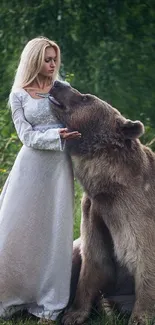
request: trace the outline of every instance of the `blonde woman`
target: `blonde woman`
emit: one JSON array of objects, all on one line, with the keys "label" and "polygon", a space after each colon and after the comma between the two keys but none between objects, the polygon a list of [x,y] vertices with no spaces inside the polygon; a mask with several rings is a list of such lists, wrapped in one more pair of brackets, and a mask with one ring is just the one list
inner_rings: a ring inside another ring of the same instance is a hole
[{"label": "blonde woman", "polygon": [[48,321],[53,324],[60,312],[66,307],[69,297],[72,256],[73,208],[73,176],[70,158],[65,151],[65,140],[81,136],[78,132],[68,132],[53,115],[48,98],[39,97],[38,92],[47,93],[58,76],[60,65],[60,49],[56,43],[44,37],[39,37],[29,41],[23,50],[9,99],[14,124],[19,138],[23,144],[1,194],[0,201],[0,317],[10,317],[17,311],[25,309],[30,313],[40,318],[40,322]]}]

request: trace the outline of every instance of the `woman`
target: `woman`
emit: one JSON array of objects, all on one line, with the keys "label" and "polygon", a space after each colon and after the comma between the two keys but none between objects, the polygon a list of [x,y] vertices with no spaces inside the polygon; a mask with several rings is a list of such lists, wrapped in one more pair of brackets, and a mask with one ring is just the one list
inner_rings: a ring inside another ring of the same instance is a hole
[{"label": "woman", "polygon": [[48,98],[39,97],[38,93],[48,93],[55,79],[57,79],[60,66],[60,49],[56,43],[44,37],[38,37],[28,42],[23,51],[9,99],[14,124],[19,138],[23,144],[3,189],[0,199],[0,317],[10,316],[17,311],[25,309],[30,313],[40,318],[42,323],[46,320],[54,321],[62,310],[66,307],[69,298],[72,257],[73,205],[73,176],[70,158],[65,151],[65,140],[81,137],[78,132],[68,132],[53,115]]}]

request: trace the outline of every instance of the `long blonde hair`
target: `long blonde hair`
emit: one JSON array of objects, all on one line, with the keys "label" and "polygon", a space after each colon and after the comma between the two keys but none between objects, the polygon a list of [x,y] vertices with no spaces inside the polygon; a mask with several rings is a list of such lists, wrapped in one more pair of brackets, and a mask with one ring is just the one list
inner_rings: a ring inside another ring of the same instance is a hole
[{"label": "long blonde hair", "polygon": [[12,87],[12,91],[18,88],[23,88],[32,83],[38,75],[38,73],[39,73],[44,60],[45,50],[48,47],[53,47],[56,52],[56,68],[52,78],[52,82],[53,81],[59,78],[59,72],[61,60],[60,49],[58,45],[53,41],[49,40],[48,38],[44,37],[41,36],[33,39],[28,42],[24,48],[21,54],[20,61],[15,75],[14,82]]}]

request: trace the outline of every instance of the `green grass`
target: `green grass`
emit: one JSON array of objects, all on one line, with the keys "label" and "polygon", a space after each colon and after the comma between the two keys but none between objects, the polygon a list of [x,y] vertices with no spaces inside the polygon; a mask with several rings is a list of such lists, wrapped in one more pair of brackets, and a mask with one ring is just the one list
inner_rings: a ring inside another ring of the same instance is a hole
[{"label": "green grass", "polygon": [[[94,310],[94,312],[92,312],[91,317],[83,324],[88,325],[126,325],[128,324],[129,316],[125,315],[115,314],[108,316],[106,314],[102,313],[100,313]],[[22,316],[18,315],[18,316],[15,317],[15,315],[11,320],[5,321],[0,319],[0,325],[37,325],[39,319],[32,316]],[[146,321],[146,325],[153,325],[155,324],[154,321]],[[56,325],[60,325],[62,323],[59,321],[57,321]]]},{"label": "green grass", "polygon": [[[89,319],[84,323],[87,325],[127,325],[128,319],[127,317],[119,316],[121,315],[108,316],[104,314],[100,314],[96,311],[94,311]],[[18,315],[18,316],[15,317],[15,316],[10,320],[6,321],[2,320],[0,320],[0,325],[36,325],[38,321],[38,318],[36,318],[29,316],[23,316]],[[61,325],[60,321],[57,321],[57,325]]]}]

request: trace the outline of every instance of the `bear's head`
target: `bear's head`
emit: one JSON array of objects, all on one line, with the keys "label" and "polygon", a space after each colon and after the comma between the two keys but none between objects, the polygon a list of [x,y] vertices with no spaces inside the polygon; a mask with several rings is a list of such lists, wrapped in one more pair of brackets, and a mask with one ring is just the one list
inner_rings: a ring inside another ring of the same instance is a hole
[{"label": "bear's head", "polygon": [[53,112],[60,121],[65,124],[68,129],[72,131],[79,131],[82,135],[81,139],[68,140],[67,143],[68,147],[71,151],[76,153],[80,152],[85,153],[104,150],[107,148],[122,148],[126,142],[135,141],[144,133],[144,125],[139,121],[132,121],[124,118],[117,109],[114,108],[106,102],[91,94],[82,94],[77,90],[73,88],[67,83],[55,81],[54,85],[50,91],[50,98],[52,105]]}]

